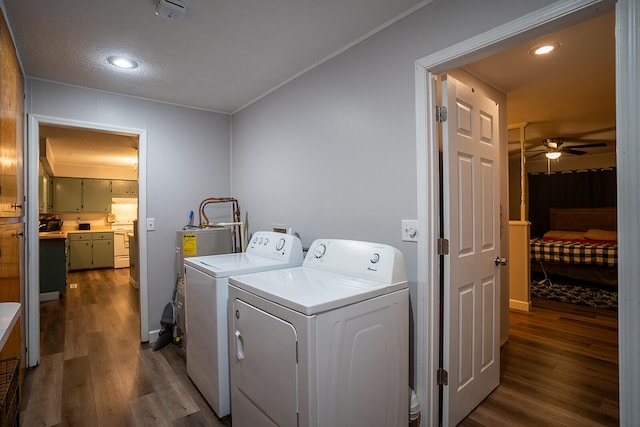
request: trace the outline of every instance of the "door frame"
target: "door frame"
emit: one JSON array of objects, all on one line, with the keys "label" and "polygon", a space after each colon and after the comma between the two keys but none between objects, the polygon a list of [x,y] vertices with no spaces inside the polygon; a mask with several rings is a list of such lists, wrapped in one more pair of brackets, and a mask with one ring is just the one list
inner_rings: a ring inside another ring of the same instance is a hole
[{"label": "door frame", "polygon": [[[40,357],[40,313],[39,290],[39,252],[38,227],[39,219],[38,198],[39,128],[40,124],[90,129],[108,132],[126,133],[138,136],[138,218],[146,218],[146,173],[147,131],[143,129],[138,129],[34,114],[29,114],[27,121],[26,180],[27,184],[27,211],[26,244],[28,249],[26,253],[26,318],[27,348],[26,367],[33,367],[38,365]],[[145,342],[149,341],[148,293],[147,278],[147,245],[146,232],[143,227],[144,222],[139,220],[137,233],[140,236],[137,249],[139,254],[140,330],[140,341]]]},{"label": "door frame", "polygon": [[[622,249],[619,261],[620,302],[619,306],[620,402],[620,422],[640,419],[640,409],[630,401],[640,390],[640,379],[624,374],[634,372],[638,363],[633,356],[640,353],[640,344],[633,339],[633,332],[640,323],[640,313],[633,308],[640,300],[640,290],[632,290],[630,285],[640,274],[640,265],[632,260],[631,254],[638,254],[640,249],[639,227],[632,212],[640,207],[640,201],[634,186],[637,181],[637,166],[640,162],[640,154],[635,146],[640,138],[640,126],[638,122],[640,90],[636,80],[640,69],[640,45],[631,42],[639,37],[640,7],[635,0],[573,0],[557,2],[490,30],[484,33],[417,60],[415,66],[416,137],[417,163],[417,215],[419,227],[425,231],[418,234],[417,255],[417,297],[416,390],[422,410],[421,426],[439,424],[439,388],[436,382],[436,374],[439,367],[439,304],[440,298],[438,285],[441,274],[437,248],[440,220],[438,127],[435,120],[436,94],[433,82],[436,75],[499,52],[536,37],[583,21],[615,9],[616,14],[616,96],[618,147],[617,162],[619,199],[629,201],[618,206],[618,227],[625,230],[626,241],[619,242]],[[508,289],[508,281],[502,282],[502,289]]]}]

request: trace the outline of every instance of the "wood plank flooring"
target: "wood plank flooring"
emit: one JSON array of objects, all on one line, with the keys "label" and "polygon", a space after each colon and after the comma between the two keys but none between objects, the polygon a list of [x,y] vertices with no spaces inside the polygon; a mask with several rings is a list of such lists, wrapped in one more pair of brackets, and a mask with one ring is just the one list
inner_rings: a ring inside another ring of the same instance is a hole
[{"label": "wood plank flooring", "polygon": [[[128,269],[70,272],[69,280],[78,285],[59,300],[41,303],[41,359],[38,367],[27,370],[22,391],[20,419],[22,426],[231,426],[230,418],[218,419],[187,376],[184,350],[171,344],[154,353],[151,345],[139,343],[138,292],[128,284]],[[535,300],[532,312],[511,312],[510,340],[501,350],[502,366],[501,385],[459,425],[466,427],[493,426],[618,426],[617,313]]]},{"label": "wood plank flooring", "polygon": [[69,274],[69,283],[77,283],[77,289],[68,289],[66,295],[58,301],[41,302],[41,359],[38,367],[27,370],[22,391],[20,422],[23,426],[230,426],[230,419],[219,420],[187,376],[184,350],[171,344],[156,352],[152,351],[152,345],[139,343],[139,307],[138,292],[128,284],[129,269],[75,271]]},{"label": "wood plank flooring", "polygon": [[618,394],[617,312],[614,312],[534,299],[533,310],[529,313],[512,311],[510,315],[510,334],[508,343],[501,349],[501,385],[459,425],[467,427],[480,426],[615,426],[619,425]]}]

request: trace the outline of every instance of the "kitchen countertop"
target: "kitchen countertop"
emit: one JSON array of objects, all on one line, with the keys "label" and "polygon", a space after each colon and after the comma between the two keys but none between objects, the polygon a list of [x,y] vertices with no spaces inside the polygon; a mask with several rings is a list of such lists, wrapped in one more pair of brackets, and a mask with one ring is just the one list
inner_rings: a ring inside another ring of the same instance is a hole
[{"label": "kitchen countertop", "polygon": [[0,304],[0,349],[3,348],[8,338],[20,315],[20,303],[16,302],[4,302]]},{"label": "kitchen countertop", "polygon": [[89,230],[70,229],[63,227],[60,231],[38,232],[39,239],[66,239],[69,233],[81,233],[104,232],[112,232],[113,230],[111,226],[96,226]]}]

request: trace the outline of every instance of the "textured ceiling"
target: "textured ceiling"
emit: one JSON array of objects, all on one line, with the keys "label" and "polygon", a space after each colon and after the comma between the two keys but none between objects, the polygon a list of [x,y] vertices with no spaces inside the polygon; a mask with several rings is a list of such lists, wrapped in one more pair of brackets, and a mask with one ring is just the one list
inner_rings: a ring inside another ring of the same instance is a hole
[{"label": "textured ceiling", "polygon": [[[176,22],[155,15],[155,0],[2,0],[8,15],[27,76],[222,112],[231,113],[266,93],[272,89],[401,16],[408,11],[429,2],[421,0],[185,0],[186,14]],[[118,70],[108,64],[107,57],[122,54],[130,56],[141,65],[135,70]]]}]

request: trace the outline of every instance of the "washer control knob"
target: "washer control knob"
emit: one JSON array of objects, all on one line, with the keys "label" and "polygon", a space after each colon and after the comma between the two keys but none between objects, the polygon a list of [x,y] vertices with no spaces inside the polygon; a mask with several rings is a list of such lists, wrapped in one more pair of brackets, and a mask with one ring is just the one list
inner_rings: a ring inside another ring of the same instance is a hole
[{"label": "washer control knob", "polygon": [[276,246],[276,250],[282,250],[285,245],[285,240],[284,238],[280,238],[277,243]]},{"label": "washer control knob", "polygon": [[261,236],[258,240],[258,244],[262,244],[263,240],[263,239]]},{"label": "washer control knob", "polygon": [[324,244],[320,244],[316,246],[314,250],[314,257],[318,259],[323,257],[326,253],[326,245]]},{"label": "washer control knob", "polygon": [[380,255],[378,253],[374,253],[371,257],[370,260],[372,264],[378,263],[380,259]]},{"label": "washer control knob", "polygon": [[263,243],[265,246],[268,245],[269,240],[270,239],[266,238],[264,239],[264,243]]}]

